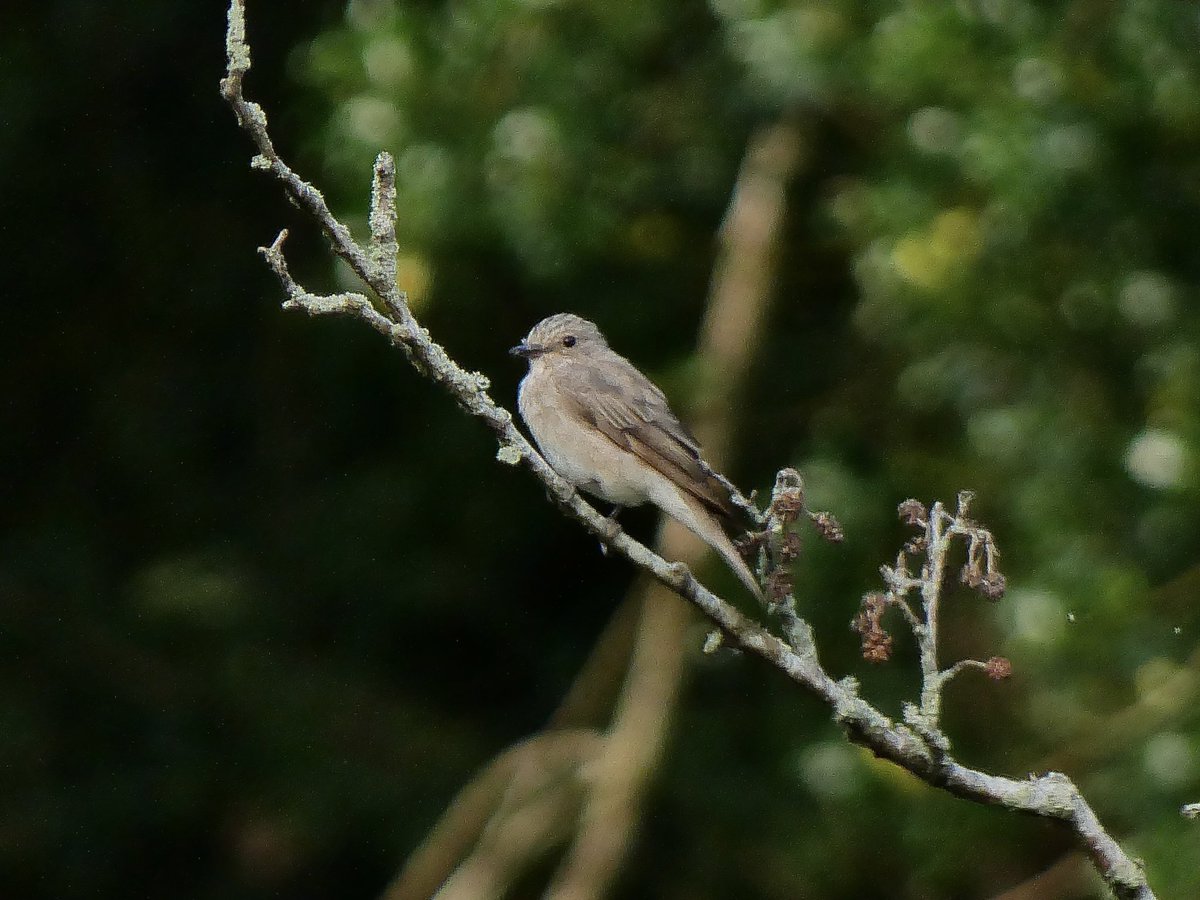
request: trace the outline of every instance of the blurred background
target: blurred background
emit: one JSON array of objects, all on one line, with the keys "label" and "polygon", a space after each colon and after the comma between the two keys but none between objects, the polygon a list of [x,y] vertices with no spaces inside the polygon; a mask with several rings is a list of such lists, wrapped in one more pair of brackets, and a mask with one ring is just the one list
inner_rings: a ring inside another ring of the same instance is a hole
[{"label": "blurred background", "polygon": [[[251,97],[265,104],[278,148],[362,234],[372,158],[383,147],[399,161],[400,278],[421,321],[510,408],[521,371],[504,353],[542,315],[568,309],[591,318],[685,410],[702,410],[724,373],[695,351],[728,232],[721,229],[755,135],[785,127],[791,159],[774,212],[761,315],[743,343],[748,367],[724,405],[726,471],[745,489],[767,490],[782,465],[802,468],[813,505],[834,510],[848,531],[840,547],[805,538],[796,591],[832,673],[854,674],[889,715],[917,688],[913,650],[898,632],[895,658],[870,667],[847,625],[904,538],[895,504],[977,490],[976,514],[996,532],[1010,591],[998,604],[955,593],[946,605],[944,656],[1010,657],[1015,677],[999,685],[968,674],[948,691],[946,726],[964,763],[1015,777],[1053,767],[1069,773],[1164,897],[1200,897],[1200,831],[1178,809],[1200,798],[1200,246],[1200,12],[1175,0],[962,0],[958,2],[710,0],[458,0],[250,3]],[[350,285],[317,232],[249,162],[251,147],[220,100],[225,14],[220,3],[54,0],[7,10],[0,38],[0,219],[6,280],[0,358],[0,894],[14,898],[378,897],[481,767],[547,723],[630,593],[634,572],[557,514],[529,474],[496,463],[494,440],[365,326],[282,313],[280,288],[253,251],[287,225],[292,271],[314,290]],[[822,707],[755,659],[698,652],[705,629],[695,623],[684,642],[684,676],[608,895],[623,898],[1076,898],[1103,894],[1061,829],[951,799],[847,744]],[[531,855],[508,896],[538,896],[569,843],[569,830]],[[738,597],[733,576],[710,563],[704,579]],[[626,515],[635,537],[653,538],[652,515]]]}]

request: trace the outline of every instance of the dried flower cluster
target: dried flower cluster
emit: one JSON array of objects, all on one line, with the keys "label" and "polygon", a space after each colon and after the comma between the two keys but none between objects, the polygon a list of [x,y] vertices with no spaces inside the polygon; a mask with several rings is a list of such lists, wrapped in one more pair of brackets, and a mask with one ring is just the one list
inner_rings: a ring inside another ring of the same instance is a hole
[{"label": "dried flower cluster", "polygon": [[827,510],[810,514],[813,522],[819,534],[825,539],[833,543],[841,543],[844,539],[844,531],[838,521]]},{"label": "dried flower cluster", "polygon": [[883,615],[889,605],[885,595],[880,593],[869,593],[863,597],[861,609],[850,626],[862,637],[862,651],[864,658],[873,663],[882,663],[889,659],[892,651],[893,639],[883,628],[881,623]]},{"label": "dried flower cluster", "polygon": [[1013,669],[1011,661],[1004,657],[997,657],[995,656],[988,659],[984,665],[984,670],[988,677],[994,680],[999,681],[1009,678],[1012,674]]},{"label": "dried flower cluster", "polygon": [[738,544],[740,550],[749,557],[756,556],[759,576],[766,586],[765,594],[769,607],[773,609],[790,603],[792,587],[791,564],[801,555],[802,543],[799,533],[794,530],[795,523],[804,515],[812,522],[819,536],[831,542],[841,542],[844,538],[844,531],[835,517],[829,511],[812,511],[807,508],[803,479],[796,469],[786,468],[777,473],[775,485],[766,511],[756,516],[763,525],[762,531],[748,533]]},{"label": "dried flower cluster", "polygon": [[[916,499],[908,499],[899,504],[897,510],[900,521],[918,532],[906,541],[894,565],[880,567],[887,591],[866,594],[850,627],[861,636],[863,657],[876,664],[890,659],[893,641],[882,622],[887,608],[894,607],[900,611],[913,633],[921,652],[928,690],[936,693],[943,682],[964,668],[980,668],[992,679],[999,680],[1009,677],[1012,671],[1010,660],[994,656],[984,663],[970,659],[939,673],[936,663],[937,614],[943,588],[946,556],[955,538],[966,544],[967,560],[960,572],[960,581],[991,601],[1003,597],[1006,581],[998,567],[999,555],[992,533],[968,516],[974,493],[962,490],[958,495],[956,513],[951,517],[938,502],[931,509]],[[910,570],[908,559],[909,554],[924,556],[917,578]],[[920,616],[910,603],[909,594],[919,593],[921,601]]]},{"label": "dried flower cluster", "polygon": [[[800,539],[791,529],[802,514],[808,516],[823,539],[841,541],[842,529],[831,515],[807,510],[800,474],[788,468],[780,472],[767,514],[733,490],[734,501],[764,527],[743,543],[759,555],[759,574],[771,584],[769,611],[781,620],[784,636],[777,637],[702,586],[684,565],[669,563],[623,533],[612,536],[606,520],[552,469],[513,425],[512,415],[490,398],[485,377],[462,369],[414,318],[396,281],[396,172],[391,155],[382,152],[376,162],[369,219],[370,243],[358,245],[347,227],[333,216],[317,188],[300,178],[278,155],[268,133],[265,112],[243,96],[242,81],[251,67],[241,0],[230,0],[226,41],[228,65],[221,91],[258,151],[251,165],[278,178],[290,197],[319,224],[333,248],[383,304],[379,310],[364,293],[311,294],[292,279],[282,252],[283,233],[263,254],[289,296],[285,306],[315,315],[344,315],[362,320],[402,350],[419,373],[437,382],[467,412],[485,422],[498,438],[501,461],[528,467],[564,511],[622,555],[689,600],[717,626],[705,645],[712,652],[724,641],[765,660],[826,703],[848,739],[956,796],[1060,821],[1070,829],[1105,882],[1121,900],[1154,900],[1142,866],[1125,852],[1105,830],[1084,797],[1065,775],[1053,772],[1020,780],[980,772],[956,762],[940,725],[941,690],[951,677],[968,668],[978,668],[994,679],[1009,677],[1013,668],[1007,659],[963,660],[943,670],[937,663],[938,609],[944,584],[947,553],[955,537],[967,541],[967,562],[961,573],[963,582],[991,600],[1003,595],[1004,583],[992,534],[967,517],[971,494],[961,493],[953,517],[937,502],[930,509],[912,499],[900,505],[900,517],[919,532],[908,541],[893,566],[881,568],[887,590],[867,595],[855,624],[868,659],[886,660],[892,646],[881,620],[889,606],[899,609],[917,640],[922,672],[920,705],[906,704],[901,726],[861,697],[855,679],[834,680],[820,663],[812,627],[796,613],[787,567],[800,554]],[[919,578],[910,574],[906,554],[923,554]],[[920,616],[907,599],[914,590],[920,594]],[[1191,804],[1182,813],[1195,814]]]}]

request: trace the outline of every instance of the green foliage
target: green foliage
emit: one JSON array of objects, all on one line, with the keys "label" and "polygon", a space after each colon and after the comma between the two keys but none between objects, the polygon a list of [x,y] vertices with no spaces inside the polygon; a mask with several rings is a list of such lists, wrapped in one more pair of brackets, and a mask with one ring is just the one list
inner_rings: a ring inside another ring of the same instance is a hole
[{"label": "green foliage", "polygon": [[[788,347],[764,366],[746,415],[757,465],[800,462],[816,494],[851,522],[858,572],[887,552],[882,525],[892,497],[950,495],[965,484],[976,488],[1004,546],[1015,588],[985,641],[966,636],[989,617],[976,607],[955,622],[974,653],[997,646],[1013,654],[1029,694],[1052,691],[1055,678],[1079,680],[1068,705],[1107,714],[1139,667],[1182,661],[1195,618],[1168,620],[1154,610],[1154,586],[1195,563],[1200,520],[1200,392],[1195,294],[1200,196],[1200,74],[1196,17],[1180,4],[1003,3],[713,3],[709,18],[692,3],[642,7],[636,28],[601,3],[405,6],[380,21],[358,3],[347,27],[330,37],[365,63],[332,67],[310,53],[305,70],[333,102],[328,130],[342,138],[329,162],[361,173],[378,147],[443,159],[458,196],[451,203],[439,187],[433,207],[459,221],[430,231],[424,205],[414,196],[405,240],[434,273],[465,261],[440,249],[451,235],[504,246],[531,277],[569,283],[570,305],[619,328],[625,311],[571,273],[618,261],[664,275],[710,258],[709,245],[666,238],[713,228],[752,123],[782,115],[803,115],[810,144],[803,191],[797,194],[777,305],[834,308],[816,330],[771,329],[770,343]],[[1008,707],[1018,747],[1004,758],[1037,760],[1036,733],[1064,714],[1061,703]],[[801,581],[810,597],[846,596],[845,559],[822,553]],[[370,101],[406,118],[401,133],[354,133],[356,108]],[[406,48],[400,89],[376,72],[379,47]],[[812,429],[771,434],[770,422],[797,409],[792,396],[801,396]],[[1123,774],[1136,793],[1155,792],[1153,768],[1129,759]],[[912,853],[926,859],[940,837],[918,827]],[[986,891],[957,872],[951,894]],[[854,285],[807,269],[844,266]],[[1189,755],[1178,787],[1197,784],[1196,762]],[[803,358],[815,342],[829,346],[818,368]],[[974,721],[964,740],[983,741],[989,723]],[[543,309],[561,304],[561,293],[547,286]],[[821,608],[827,631],[846,613]],[[830,443],[820,425],[836,421],[840,435]],[[466,304],[435,291],[430,303]],[[808,281],[831,291],[794,290]]]},{"label": "green foliage", "polygon": [[[542,314],[569,309],[598,320],[616,347],[655,375],[684,409],[707,378],[691,355],[720,225],[748,138],[758,126],[788,116],[804,128],[804,167],[792,190],[770,321],[738,416],[736,481],[763,490],[788,463],[805,471],[813,505],[832,508],[848,528],[844,547],[805,543],[797,590],[831,671],[855,673],[888,712],[916,690],[912,652],[903,639],[887,666],[868,669],[846,624],[903,538],[892,514],[897,501],[977,490],[976,512],[998,536],[1011,592],[996,606],[957,594],[947,606],[946,657],[1008,655],[1017,677],[1001,686],[966,676],[948,692],[948,730],[965,761],[1012,776],[1053,766],[1069,772],[1168,897],[1200,896],[1194,830],[1176,811],[1200,796],[1198,552],[1200,515],[1200,20],[1187,2],[831,0],[352,2],[292,9],[250,2],[251,94],[266,103],[277,144],[362,228],[371,159],[382,148],[398,158],[402,279],[423,321],[463,364],[486,371],[509,402],[519,373],[503,353]],[[0,99],[16,126],[0,130],[0,191],[5,217],[48,240],[12,239],[19,279],[0,358],[10,389],[0,436],[3,493],[0,870],[12,896],[350,896],[376,893],[479,764],[545,722],[628,584],[629,571],[559,519],[527,477],[495,462],[490,440],[363,328],[283,316],[252,249],[288,224],[294,269],[315,289],[343,279],[300,220],[243,165],[248,151],[218,99],[220,11],[178,2],[87,11],[62,2],[0,35]],[[1050,865],[1069,849],[1061,831],[946,798],[844,743],[821,708],[754,661],[722,655],[700,659],[619,895],[633,897],[989,897]],[[61,210],[71,210],[76,245],[63,257]],[[733,578],[714,567],[704,574],[732,595]],[[649,516],[627,520],[638,536],[652,534]]]}]

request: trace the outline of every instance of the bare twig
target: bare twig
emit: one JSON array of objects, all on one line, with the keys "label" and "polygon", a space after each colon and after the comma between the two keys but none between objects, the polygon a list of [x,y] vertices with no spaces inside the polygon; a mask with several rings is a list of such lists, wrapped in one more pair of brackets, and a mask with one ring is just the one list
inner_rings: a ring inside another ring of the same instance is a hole
[{"label": "bare twig", "polygon": [[[603,714],[596,704],[619,665],[625,676],[607,735],[589,768],[584,807],[574,824],[558,819],[555,824],[574,836],[546,896],[578,899],[602,895],[622,860],[645,787],[661,759],[685,667],[686,633],[691,623],[690,608],[658,582],[639,582],[597,645],[592,657],[547,727],[552,729],[594,721]],[[789,123],[764,128],[751,139],[722,233],[723,251],[715,275],[696,357],[712,376],[692,416],[696,431],[712,462],[719,464],[733,427],[728,415],[759,337],[772,282],[771,273],[786,206],[781,201],[798,159],[799,130]],[[494,775],[490,766],[454,799],[433,832],[446,846],[431,838],[406,864],[397,884],[413,884],[412,871],[423,868],[430,857],[439,860],[446,878],[451,853],[456,850],[467,856],[460,869],[473,871],[475,883],[506,873],[495,866],[474,866],[471,857],[494,852],[483,841],[469,849],[453,842],[458,833],[444,826],[467,815],[472,800]],[[688,561],[704,556],[706,547],[682,528],[665,521],[656,546],[661,556]],[[764,516],[739,493],[734,499],[758,522]],[[561,779],[548,789],[579,795],[578,786]],[[519,806],[510,825],[520,833],[527,829]],[[507,827],[497,813],[488,828],[495,832]],[[526,843],[531,852],[540,847]]]},{"label": "bare twig", "polygon": [[[545,896],[554,900],[585,900],[604,896],[625,855],[644,791],[662,756],[685,670],[686,632],[693,619],[690,609],[659,584],[651,583],[636,590],[642,616],[625,683],[616,708],[601,764],[595,767],[593,781],[574,838]],[[760,338],[773,283],[774,259],[784,222],[786,190],[799,159],[800,133],[793,123],[780,123],[759,129],[749,142],[721,231],[721,250],[712,283],[696,356],[710,376],[693,418],[696,434],[713,464],[721,465],[734,427],[729,415]],[[705,546],[679,524],[665,519],[656,546],[661,555],[676,560],[700,560],[706,555]],[[726,481],[736,501],[757,521],[762,514]]]},{"label": "bare twig", "polygon": [[[849,739],[956,796],[1064,822],[1074,833],[1096,869],[1120,900],[1148,900],[1154,896],[1141,869],[1103,828],[1081,793],[1065,775],[1054,773],[1018,780],[978,772],[955,761],[933,731],[895,723],[861,697],[854,679],[833,680],[820,664],[807,622],[796,616],[792,625],[803,639],[785,643],[700,584],[685,565],[669,562],[629,536],[609,529],[607,520],[581,498],[569,484],[556,474],[514,426],[511,414],[489,397],[487,378],[460,368],[414,319],[394,279],[394,271],[377,257],[385,255],[394,211],[391,157],[382,153],[376,165],[376,187],[371,213],[373,253],[356,244],[347,228],[333,217],[320,193],[282,162],[269,139],[263,111],[243,97],[243,80],[251,65],[241,0],[231,0],[227,36],[228,71],[221,90],[259,152],[253,164],[272,173],[292,198],[316,220],[335,250],[381,300],[390,315],[382,314],[356,294],[314,298],[288,277],[280,276],[290,303],[311,313],[343,314],[362,319],[405,350],[416,368],[448,393],[464,410],[484,421],[498,439],[500,460],[526,466],[544,485],[554,502],[593,536],[690,602],[721,629],[730,643],[765,660],[828,705]],[[941,687],[935,654],[922,650],[922,708],[936,709],[936,700],[925,697],[927,691]],[[279,241],[265,252],[274,267],[283,263]],[[978,549],[979,565],[989,567],[994,555],[982,544]],[[936,612],[938,596],[923,597],[927,625],[930,611]],[[939,535],[945,535],[947,523],[939,515]]]},{"label": "bare twig", "polygon": [[[882,617],[888,608],[898,608],[916,640],[922,674],[920,705],[905,704],[904,721],[914,729],[941,760],[951,747],[940,725],[943,690],[949,681],[967,669],[979,669],[997,681],[1011,674],[1011,663],[999,656],[986,660],[962,660],[942,670],[938,660],[938,635],[940,611],[944,589],[947,556],[955,539],[967,543],[967,561],[960,575],[962,582],[993,601],[1001,596],[1006,582],[998,567],[999,554],[990,532],[970,519],[971,491],[960,492],[955,515],[948,514],[940,501],[927,508],[917,500],[905,500],[897,509],[902,520],[919,531],[898,555],[895,565],[880,568],[887,592],[867,594],[852,627],[862,635],[864,657],[874,662],[884,662],[891,654],[891,637],[882,626]],[[909,572],[909,553],[924,555],[918,577]],[[920,597],[920,616],[914,609],[907,597],[914,592]]]}]

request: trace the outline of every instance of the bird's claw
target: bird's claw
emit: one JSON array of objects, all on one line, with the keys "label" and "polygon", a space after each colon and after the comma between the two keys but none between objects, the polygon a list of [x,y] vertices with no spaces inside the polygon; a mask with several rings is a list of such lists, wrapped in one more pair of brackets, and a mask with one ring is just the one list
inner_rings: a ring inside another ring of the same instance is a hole
[{"label": "bird's claw", "polygon": [[605,519],[605,529],[600,542],[600,550],[602,555],[607,556],[608,550],[608,546],[622,531],[617,517],[623,508],[617,504]]}]

